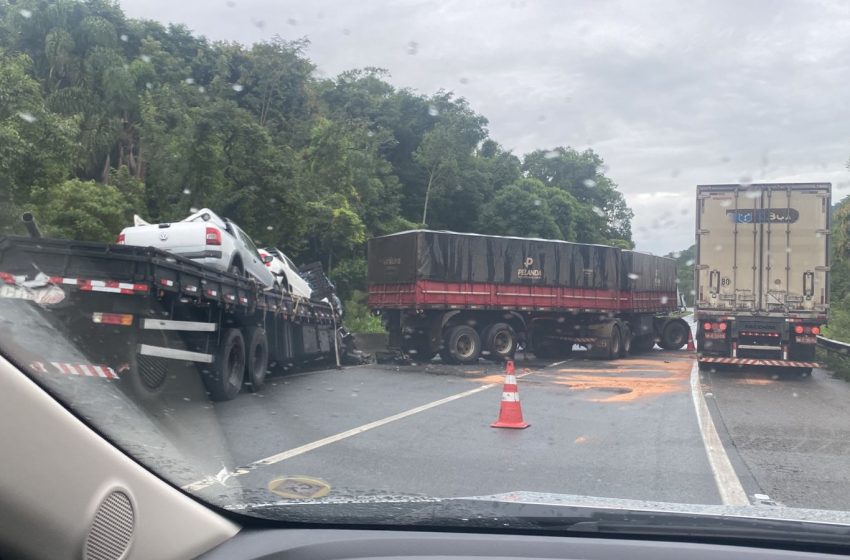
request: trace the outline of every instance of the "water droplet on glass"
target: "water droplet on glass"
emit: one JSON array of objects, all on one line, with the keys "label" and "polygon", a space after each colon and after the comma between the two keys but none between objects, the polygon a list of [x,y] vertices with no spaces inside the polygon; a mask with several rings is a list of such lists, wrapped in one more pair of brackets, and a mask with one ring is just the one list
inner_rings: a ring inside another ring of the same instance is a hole
[{"label": "water droplet on glass", "polygon": [[183,194],[187,195],[191,194],[191,190],[187,188],[184,188],[182,192],[183,192]]},{"label": "water droplet on glass", "polygon": [[205,88],[204,86],[200,86],[199,85],[198,90],[200,93],[204,93],[205,92]]},{"label": "water droplet on glass", "polygon": [[541,200],[537,199],[534,200],[534,205],[536,206],[540,206],[542,204]]},{"label": "water droplet on glass", "polygon": [[786,253],[790,253],[792,252],[792,248],[791,247],[787,247],[786,249]]},{"label": "water droplet on glass", "polygon": [[123,42],[128,42],[129,39],[127,35],[125,34],[121,34],[120,36],[120,40]]},{"label": "water droplet on glass", "polygon": [[199,209],[196,207],[190,207],[190,213],[194,213],[198,211]]},{"label": "water droplet on glass", "polygon": [[748,187],[753,184],[752,183],[752,179],[750,177],[746,176],[742,176],[739,180],[739,185],[743,187]]},{"label": "water droplet on glass", "polygon": [[287,23],[291,26],[297,26],[298,22],[297,20],[293,18],[289,18],[287,21]]},{"label": "water droplet on glass", "polygon": [[465,77],[461,77],[459,80],[460,83],[465,85],[469,83],[469,79]]},{"label": "water droplet on glass", "polygon": [[716,244],[714,248],[715,251],[721,251],[723,250],[723,246],[720,244]]},{"label": "water droplet on glass", "polygon": [[140,56],[140,58],[141,60],[146,63],[150,63],[152,59],[151,58],[149,55],[144,54]]},{"label": "water droplet on glass", "polygon": [[151,82],[146,82],[145,86],[148,90],[152,89],[153,85]]},{"label": "water droplet on glass", "polygon": [[232,0],[229,0],[225,2],[225,5],[230,8],[235,8],[237,3]]},{"label": "water droplet on glass", "polygon": [[664,305],[668,303],[669,299],[667,296],[661,296],[660,301],[662,305]]},{"label": "water droplet on glass", "polygon": [[640,278],[641,277],[637,274],[633,273],[630,273],[627,275],[629,279],[636,280]]},{"label": "water droplet on glass", "polygon": [[726,208],[730,207],[732,205],[732,201],[730,200],[723,200],[720,202],[720,206]]},{"label": "water droplet on glass", "polygon": [[793,392],[792,395],[792,397],[797,398],[799,396],[797,392]]},{"label": "water droplet on glass", "polygon": [[686,267],[687,266],[691,266],[695,263],[694,259],[690,259],[685,262]]},{"label": "water droplet on glass", "polygon": [[233,84],[232,87],[233,90],[237,92],[239,92],[243,91],[244,87],[243,85],[239,84]]},{"label": "water droplet on glass", "polygon": [[595,187],[597,183],[592,179],[585,179],[583,182],[584,186],[589,188],[594,187]]},{"label": "water droplet on glass", "polygon": [[547,159],[554,159],[558,157],[559,157],[559,153],[555,150],[549,150],[544,153],[544,158]]},{"label": "water droplet on glass", "polygon": [[418,43],[414,41],[410,41],[407,45],[407,54],[410,55],[416,55],[418,51],[418,47],[419,47]]},{"label": "water droplet on glass", "polygon": [[18,115],[21,119],[29,123],[33,123],[37,120],[35,116],[28,112],[19,112]]},{"label": "water droplet on glass", "polygon": [[349,28],[343,28],[342,33],[346,36],[350,36],[351,32]]},{"label": "water droplet on glass", "polygon": [[32,16],[32,12],[30,10],[24,9],[19,9],[19,14],[23,17],[28,19]]},{"label": "water droplet on glass", "polygon": [[696,295],[696,291],[692,289],[692,290],[689,291],[690,295],[694,296]]},{"label": "water droplet on glass", "polygon": [[605,215],[604,211],[600,208],[596,206],[593,206],[592,209],[594,213],[601,217],[604,217]]},{"label": "water droplet on glass", "polygon": [[263,29],[265,26],[265,22],[262,20],[256,20],[252,23],[259,29]]},{"label": "water droplet on glass", "polygon": [[185,83],[190,85],[195,83],[195,79],[190,77],[185,79]]},{"label": "water droplet on glass", "polygon": [[673,251],[675,252],[672,252],[672,257],[677,259],[681,257],[681,252],[677,251]]},{"label": "water droplet on glass", "polygon": [[270,225],[265,228],[269,231],[271,231],[275,228],[274,227]]},{"label": "water droplet on glass", "polygon": [[752,190],[754,191],[748,191],[745,195],[745,197],[752,200],[759,199],[761,196],[761,192],[757,190]]},{"label": "water droplet on glass", "polygon": [[434,116],[440,115],[439,114],[439,110],[436,106],[432,105],[430,105],[428,109],[428,111],[429,115]]}]

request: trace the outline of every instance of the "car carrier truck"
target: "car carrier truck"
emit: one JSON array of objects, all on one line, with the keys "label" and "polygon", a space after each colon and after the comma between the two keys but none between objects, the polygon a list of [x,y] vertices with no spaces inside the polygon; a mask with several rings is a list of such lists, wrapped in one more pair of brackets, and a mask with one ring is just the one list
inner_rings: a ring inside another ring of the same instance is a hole
[{"label": "car carrier truck", "polygon": [[821,326],[827,322],[829,307],[829,248],[831,189],[830,183],[786,183],[782,184],[722,185],[701,185],[697,186],[695,282],[698,360],[702,368],[719,364],[790,367],[809,372],[815,366],[815,347]]},{"label": "car carrier truck", "polygon": [[687,342],[690,331],[687,323],[674,314],[678,308],[676,262],[672,259],[607,246],[538,239],[491,236],[443,231],[415,230],[370,239],[368,246],[368,303],[374,314],[381,315],[389,333],[389,348],[425,361],[438,354],[448,363],[473,363],[483,356],[497,361],[511,358],[520,344],[543,359],[569,357],[575,345],[586,347],[591,358],[610,359],[626,356],[631,352],[652,350],[656,342],[664,349],[681,349]]},{"label": "car carrier truck", "polygon": [[[242,275],[231,274],[155,248],[42,238],[30,217],[28,224],[33,237],[0,236],[0,297],[30,300],[50,321],[77,342],[88,357],[88,363],[71,363],[56,356],[48,358],[49,347],[29,352],[32,363],[23,365],[43,374],[92,376],[121,381],[140,398],[152,398],[162,392],[173,367],[193,363],[213,401],[234,399],[244,384],[254,392],[261,388],[271,364],[291,365],[317,360],[332,360],[347,351],[339,345],[352,342],[339,323],[339,311],[326,302],[292,297],[287,291],[271,290]],[[316,278],[327,278],[313,270],[315,298],[333,296],[329,282],[324,288]]]}]

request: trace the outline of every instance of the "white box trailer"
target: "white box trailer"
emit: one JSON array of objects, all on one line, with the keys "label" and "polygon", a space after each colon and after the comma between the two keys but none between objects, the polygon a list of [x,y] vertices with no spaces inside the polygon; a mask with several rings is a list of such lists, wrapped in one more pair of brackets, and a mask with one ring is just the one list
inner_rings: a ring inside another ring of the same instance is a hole
[{"label": "white box trailer", "polygon": [[696,226],[695,315],[697,322],[697,346],[700,364],[722,364],[761,365],[809,368],[818,366],[814,361],[816,337],[827,318],[829,306],[829,244],[831,183],[784,183],[780,184],[724,185],[698,185],[697,190]]}]

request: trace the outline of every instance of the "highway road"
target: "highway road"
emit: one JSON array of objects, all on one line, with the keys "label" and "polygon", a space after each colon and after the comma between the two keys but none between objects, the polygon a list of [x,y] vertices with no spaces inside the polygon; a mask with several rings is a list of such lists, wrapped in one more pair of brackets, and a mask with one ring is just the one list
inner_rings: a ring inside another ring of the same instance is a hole
[{"label": "highway road", "polygon": [[274,485],[303,476],[324,487],[329,499],[453,497],[493,494],[521,490],[685,503],[718,504],[768,503],[819,509],[850,509],[850,410],[850,385],[819,369],[806,378],[749,368],[699,372],[694,366],[694,354],[686,351],[656,351],[614,362],[586,361],[579,356],[556,363],[518,356],[516,365],[523,414],[531,426],[523,431],[490,428],[499,413],[504,366],[484,361],[474,366],[451,366],[440,363],[323,368],[271,378],[259,394],[243,393],[231,402],[205,403],[197,383],[175,375],[192,394],[190,399],[179,390],[168,397],[168,416],[159,428],[173,437],[176,445],[203,457],[205,444],[220,450],[215,461],[204,460],[207,477],[188,472],[177,483],[207,496],[232,495],[233,487],[243,487],[243,499],[268,503],[292,496]]}]

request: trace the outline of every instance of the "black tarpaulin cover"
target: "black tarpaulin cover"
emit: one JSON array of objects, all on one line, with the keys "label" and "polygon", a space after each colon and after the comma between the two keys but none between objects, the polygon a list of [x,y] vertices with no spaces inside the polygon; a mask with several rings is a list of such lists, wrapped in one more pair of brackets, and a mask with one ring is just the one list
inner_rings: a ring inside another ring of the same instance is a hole
[{"label": "black tarpaulin cover", "polygon": [[371,284],[395,284],[426,280],[459,283],[483,282],[509,284],[551,286],[642,291],[676,291],[676,262],[672,259],[600,245],[581,244],[562,241],[459,233],[446,231],[413,230],[371,239],[368,244],[368,279]]}]

